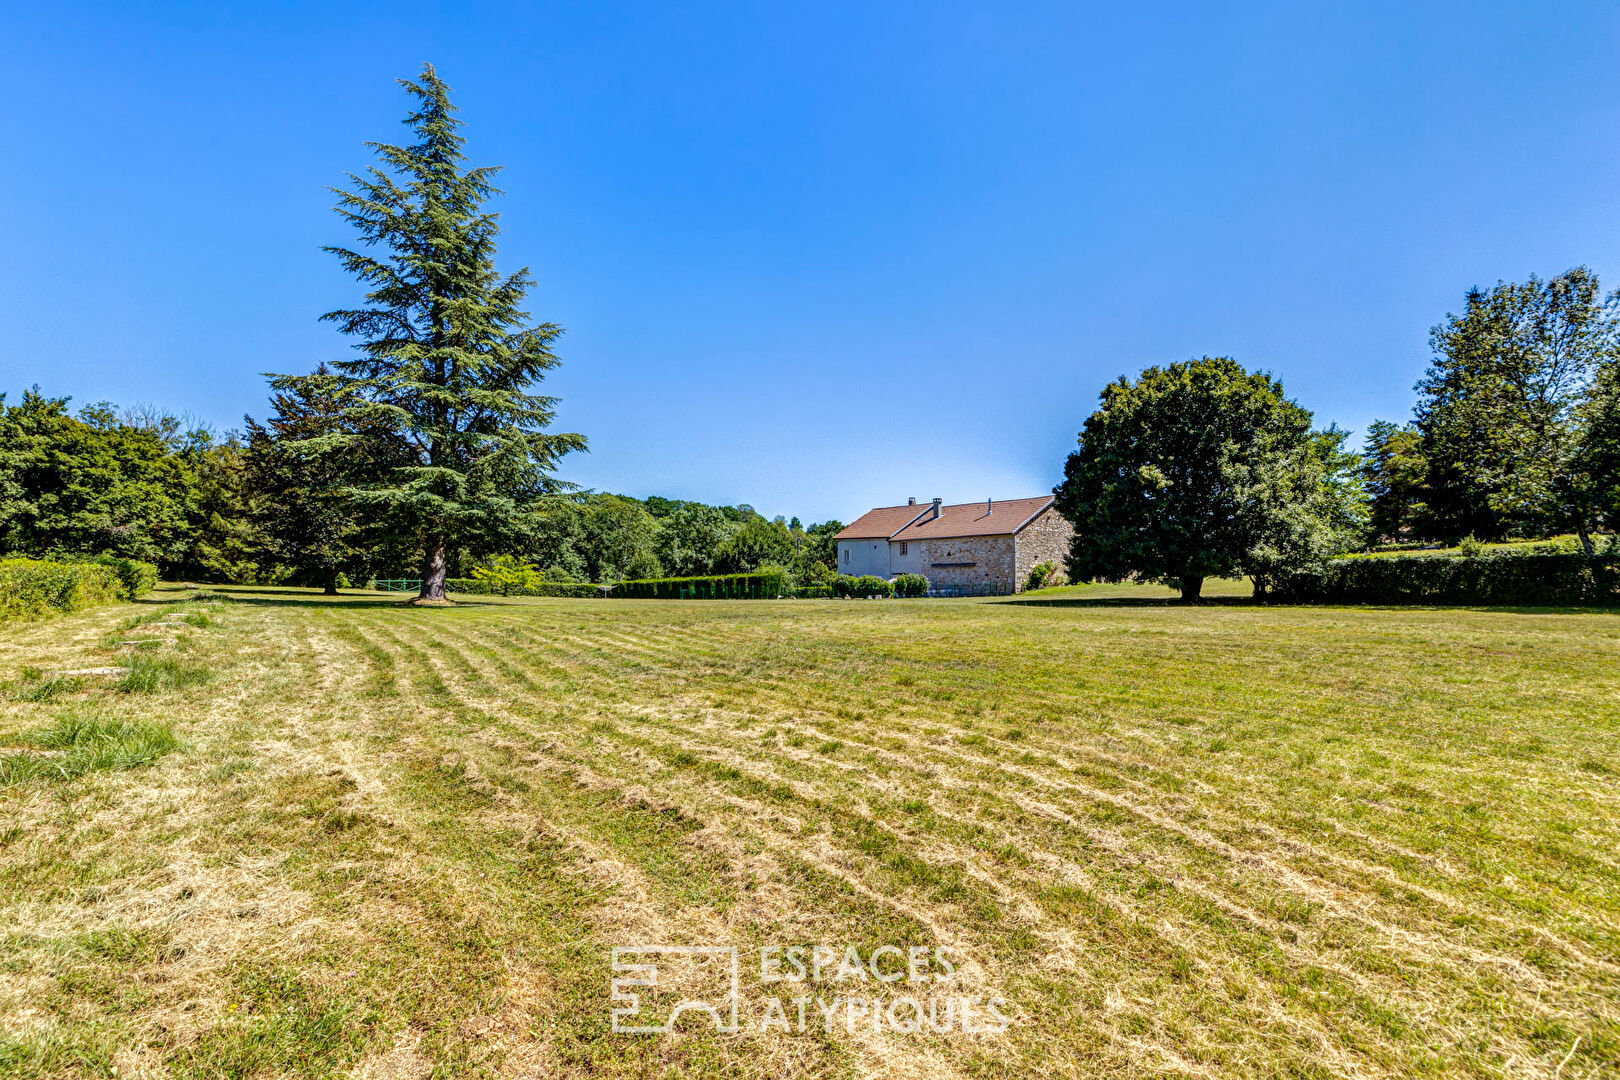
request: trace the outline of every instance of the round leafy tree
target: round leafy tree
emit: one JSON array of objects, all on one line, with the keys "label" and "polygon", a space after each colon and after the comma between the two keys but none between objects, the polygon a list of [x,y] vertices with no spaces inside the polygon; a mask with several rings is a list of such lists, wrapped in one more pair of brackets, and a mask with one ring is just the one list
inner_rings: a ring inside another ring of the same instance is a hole
[{"label": "round leafy tree", "polygon": [[1356,475],[1354,456],[1343,452],[1343,431],[1313,432],[1311,414],[1284,396],[1282,385],[1264,373],[1250,373],[1229,358],[1207,358],[1145,369],[1134,382],[1121,378],[1103,389],[1100,408],[1087,419],[1056,492],[1056,506],[1076,527],[1067,566],[1072,580],[1135,578],[1172,584],[1189,600],[1199,598],[1205,578],[1249,575],[1261,595],[1281,575],[1355,543],[1365,523],[1364,501]]}]

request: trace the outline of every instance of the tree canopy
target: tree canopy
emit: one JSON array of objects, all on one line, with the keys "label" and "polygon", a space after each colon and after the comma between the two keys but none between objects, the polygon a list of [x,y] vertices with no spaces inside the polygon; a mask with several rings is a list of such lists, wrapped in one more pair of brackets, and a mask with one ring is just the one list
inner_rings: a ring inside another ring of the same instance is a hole
[{"label": "tree canopy", "polygon": [[1284,396],[1282,385],[1263,373],[1250,373],[1229,358],[1208,358],[1145,369],[1134,382],[1122,377],[1103,389],[1100,408],[1087,419],[1056,492],[1058,508],[1076,527],[1067,567],[1073,580],[1136,578],[1171,583],[1188,599],[1198,598],[1205,577],[1250,574],[1261,591],[1273,576],[1349,546],[1364,522],[1360,486],[1341,431],[1312,432],[1311,414]]},{"label": "tree canopy", "polygon": [[1462,314],[1450,316],[1430,332],[1434,359],[1420,384],[1416,419],[1424,460],[1425,533],[1450,542],[1470,535],[1491,540],[1572,528],[1585,536],[1594,525],[1592,499],[1577,465],[1587,398],[1601,371],[1620,358],[1620,293],[1602,296],[1596,275],[1582,266],[1546,281],[1533,276],[1523,283],[1499,283],[1490,290],[1470,290]]}]

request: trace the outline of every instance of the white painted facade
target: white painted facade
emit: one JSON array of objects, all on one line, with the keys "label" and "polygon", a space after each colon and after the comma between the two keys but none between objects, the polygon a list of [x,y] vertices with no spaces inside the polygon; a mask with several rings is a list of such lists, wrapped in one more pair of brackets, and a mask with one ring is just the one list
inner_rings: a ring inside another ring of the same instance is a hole
[{"label": "white painted facade", "polygon": [[869,575],[888,578],[905,573],[922,574],[923,570],[922,541],[893,541],[869,539],[843,540],[838,542],[838,573],[854,576]]},{"label": "white painted facade", "polygon": [[884,539],[839,540],[838,573],[854,576],[872,575],[886,578],[891,575],[889,555],[889,542]]}]

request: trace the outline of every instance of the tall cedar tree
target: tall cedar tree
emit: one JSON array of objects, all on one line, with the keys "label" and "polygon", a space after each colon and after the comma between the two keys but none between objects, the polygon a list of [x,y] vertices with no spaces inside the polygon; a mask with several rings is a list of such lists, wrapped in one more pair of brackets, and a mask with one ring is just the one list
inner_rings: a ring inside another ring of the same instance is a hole
[{"label": "tall cedar tree", "polygon": [[1100,408],[1087,419],[1056,492],[1056,508],[1076,526],[1067,567],[1073,580],[1140,578],[1171,583],[1186,600],[1198,600],[1205,578],[1249,574],[1259,594],[1281,575],[1356,544],[1365,520],[1362,492],[1341,431],[1312,432],[1311,414],[1284,396],[1282,386],[1263,373],[1250,373],[1228,358],[1208,358],[1145,369],[1134,383],[1121,377],[1103,389]]},{"label": "tall cedar tree", "polygon": [[1590,552],[1591,507],[1578,466],[1583,410],[1598,372],[1620,354],[1620,293],[1603,298],[1596,275],[1580,266],[1545,282],[1533,276],[1525,283],[1499,283],[1489,291],[1470,290],[1462,315],[1452,315],[1430,332],[1435,359],[1421,382],[1416,421],[1426,465],[1427,532],[1440,539],[1454,541],[1469,535],[1498,540],[1509,534],[1544,534],[1567,528],[1577,531]]},{"label": "tall cedar tree", "polygon": [[521,305],[532,283],[526,268],[502,279],[493,267],[499,216],[483,210],[496,168],[464,168],[463,140],[446,85],[427,64],[418,81],[400,80],[420,106],[404,121],[417,140],[408,146],[368,143],[389,171],[372,166],[364,176],[351,174],[352,191],[339,191],[338,211],[358,232],[365,250],[331,247],[348,271],[369,287],[366,306],[322,316],[359,339],[360,358],[333,363],[344,405],[345,427],[309,441],[316,452],[352,447],[366,428],[380,423],[400,433],[411,450],[408,463],[387,467],[348,490],[349,498],[417,539],[422,553],[420,602],[442,602],[451,551],[479,554],[519,545],[534,523],[541,498],[565,488],[552,474],[563,455],[587,447],[583,435],[549,433],[557,400],[529,392],[559,362],[550,347],[562,330],[552,322],[529,325]]}]

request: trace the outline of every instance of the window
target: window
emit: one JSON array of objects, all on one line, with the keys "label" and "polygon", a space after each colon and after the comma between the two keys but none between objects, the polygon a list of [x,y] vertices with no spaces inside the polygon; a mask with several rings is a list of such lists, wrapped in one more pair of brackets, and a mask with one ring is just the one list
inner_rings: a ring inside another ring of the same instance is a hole
[{"label": "window", "polygon": [[900,549],[899,554],[902,556],[906,556],[908,551],[908,542],[902,541],[900,544]]},{"label": "window", "polygon": [[849,557],[850,553],[848,548],[843,551],[843,562],[847,565],[849,562]]}]

